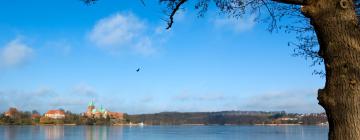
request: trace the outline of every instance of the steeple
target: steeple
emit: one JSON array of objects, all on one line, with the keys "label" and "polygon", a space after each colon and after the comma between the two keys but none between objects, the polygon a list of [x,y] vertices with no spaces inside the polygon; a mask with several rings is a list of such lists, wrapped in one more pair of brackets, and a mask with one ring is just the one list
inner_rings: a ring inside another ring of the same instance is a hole
[{"label": "steeple", "polygon": [[88,106],[94,106],[94,101],[90,101],[92,102],[89,102]]},{"label": "steeple", "polygon": [[100,111],[102,113],[104,113],[104,110],[101,104]]}]

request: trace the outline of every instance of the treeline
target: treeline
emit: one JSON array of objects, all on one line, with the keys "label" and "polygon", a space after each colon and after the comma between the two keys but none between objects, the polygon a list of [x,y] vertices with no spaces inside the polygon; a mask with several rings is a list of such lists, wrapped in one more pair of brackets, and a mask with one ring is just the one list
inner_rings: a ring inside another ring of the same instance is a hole
[{"label": "treeline", "polygon": [[69,111],[65,111],[65,119],[53,119],[39,115],[39,113],[35,110],[31,112],[27,111],[19,111],[15,109],[11,109],[8,111],[12,113],[11,118],[4,113],[0,115],[0,125],[26,125],[49,124],[62,124],[85,125],[108,125],[117,124],[140,123],[142,122],[148,125],[180,125],[187,124],[216,125],[243,125],[266,124],[300,124],[311,125],[315,124],[326,123],[327,121],[326,115],[324,113],[316,114],[288,114],[284,112],[262,112],[252,111],[248,112],[242,111],[234,111],[212,112],[187,112],[183,113],[179,112],[166,112],[151,114],[129,115],[124,114],[124,119],[120,120],[108,118],[91,118],[84,116],[80,114],[73,113]]},{"label": "treeline", "polygon": [[90,118],[80,115],[76,114],[72,116],[67,116],[63,119],[53,119],[45,117],[41,117],[39,124],[64,124],[81,125],[111,125],[112,123],[111,119],[109,118]]},{"label": "treeline", "polygon": [[298,114],[288,114],[284,112],[249,112],[227,111],[222,112],[196,112],[192,113],[190,112],[186,113],[174,112],[167,112],[151,114],[129,115],[125,116],[127,120],[133,123],[138,123],[142,122],[149,125],[171,125],[192,124],[215,125],[243,125],[266,124],[318,124],[327,122],[325,115],[311,115],[307,116]]},{"label": "treeline", "polygon": [[53,119],[39,115],[40,114],[36,111],[28,112],[30,111],[19,111],[15,109],[10,109],[11,115],[12,113],[11,117],[6,115],[5,114],[5,113],[0,114],[0,125],[28,125],[49,124],[56,124],[60,125],[63,124],[84,125],[109,125],[113,124],[124,123],[124,120],[120,120],[107,118],[91,118],[84,116],[80,114],[76,114],[69,111],[64,111],[65,113],[65,118],[63,119]]},{"label": "treeline", "polygon": [[6,116],[4,113],[0,115],[0,124],[3,125],[30,125],[35,124],[39,122],[39,119],[32,118],[32,113],[28,111],[22,112],[23,111],[19,111],[12,117]]},{"label": "treeline", "polygon": [[216,124],[222,125],[229,124],[235,124],[239,125],[250,124],[254,124],[266,122],[271,122],[271,115],[266,114],[260,115],[229,115],[218,112],[208,112],[190,113],[168,112],[164,112],[162,113],[148,114],[134,115],[130,115],[126,116],[129,121],[134,123],[138,123],[142,122],[146,124],[153,125],[170,125],[193,124],[203,124],[207,125]]}]

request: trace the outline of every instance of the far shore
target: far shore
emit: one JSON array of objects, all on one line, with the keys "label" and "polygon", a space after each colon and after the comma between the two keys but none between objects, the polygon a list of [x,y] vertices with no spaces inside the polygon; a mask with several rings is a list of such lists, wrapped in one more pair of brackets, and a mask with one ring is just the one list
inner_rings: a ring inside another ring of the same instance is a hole
[{"label": "far shore", "polygon": [[[311,125],[305,124],[245,124],[241,125],[237,124],[226,124],[222,125],[216,124],[177,124],[173,125],[169,124],[162,125],[144,124],[132,123],[130,124],[120,124],[102,125],[98,125],[94,124],[93,126],[215,126],[213,125],[220,126],[329,126],[326,124],[309,124]],[[91,126],[93,125],[71,124],[33,124],[33,126]],[[0,125],[1,126],[31,126],[29,125]]]},{"label": "far shore", "polygon": [[298,126],[302,124],[300,124],[254,124],[257,126]]}]

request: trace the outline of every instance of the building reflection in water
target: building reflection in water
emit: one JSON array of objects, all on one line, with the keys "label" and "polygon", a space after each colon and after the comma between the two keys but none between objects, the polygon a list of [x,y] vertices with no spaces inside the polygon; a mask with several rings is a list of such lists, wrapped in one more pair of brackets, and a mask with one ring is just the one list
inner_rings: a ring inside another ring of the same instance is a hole
[{"label": "building reflection in water", "polygon": [[[97,126],[85,126],[85,134],[86,140],[101,140],[114,139],[112,138],[118,139],[122,139],[122,127]],[[111,131],[110,133],[109,135],[109,131]]]},{"label": "building reflection in water", "polygon": [[86,140],[106,140],[107,138],[107,134],[108,128],[105,126],[85,126],[85,134]]},{"label": "building reflection in water", "polygon": [[3,128],[0,128],[0,140],[13,140],[22,139],[45,140],[65,140],[69,139],[90,140],[105,140],[110,139],[123,140],[123,134],[124,128],[121,126],[70,126],[52,125],[50,126],[3,126]]},{"label": "building reflection in water", "polygon": [[5,130],[4,135],[5,140],[15,140],[17,137],[16,138],[17,134],[17,127],[15,126],[5,126]]},{"label": "building reflection in water", "polygon": [[31,135],[31,139],[34,140],[39,139],[39,137],[41,134],[41,127],[39,126],[31,126],[31,130],[30,131]]},{"label": "building reflection in water", "polygon": [[64,138],[64,126],[44,126],[45,138],[47,140],[59,140]]},{"label": "building reflection in water", "polygon": [[110,133],[109,137],[112,139],[116,139],[121,140],[123,139],[123,126],[110,126],[109,133]]}]

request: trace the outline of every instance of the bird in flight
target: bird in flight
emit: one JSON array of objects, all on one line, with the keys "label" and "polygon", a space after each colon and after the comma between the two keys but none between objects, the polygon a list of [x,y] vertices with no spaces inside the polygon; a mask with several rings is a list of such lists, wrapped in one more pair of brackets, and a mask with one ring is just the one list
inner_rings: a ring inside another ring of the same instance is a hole
[{"label": "bird in flight", "polygon": [[139,68],[135,71],[138,72],[140,71],[140,68]]}]

